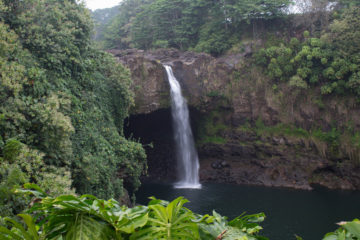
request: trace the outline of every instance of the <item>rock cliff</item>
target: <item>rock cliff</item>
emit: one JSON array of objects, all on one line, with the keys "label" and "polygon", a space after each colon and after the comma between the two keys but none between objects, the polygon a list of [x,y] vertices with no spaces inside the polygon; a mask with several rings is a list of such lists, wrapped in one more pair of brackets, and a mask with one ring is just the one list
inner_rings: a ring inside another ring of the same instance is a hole
[{"label": "rock cliff", "polygon": [[[360,149],[347,143],[346,134],[340,134],[336,129],[345,129],[350,127],[356,130],[360,129],[360,109],[356,100],[350,96],[344,97],[322,97],[318,89],[301,90],[292,88],[285,84],[271,82],[252,62],[252,45],[246,45],[240,53],[214,58],[204,53],[182,52],[171,49],[162,49],[154,51],[128,50],[111,50],[121,63],[129,67],[134,82],[133,87],[135,94],[135,105],[130,113],[137,116],[155,113],[170,107],[169,88],[163,64],[171,65],[192,110],[192,119],[201,165],[200,175],[203,181],[239,183],[311,189],[315,183],[329,188],[360,189]],[[149,155],[149,174],[154,178],[171,178],[174,174],[170,156],[159,158],[161,147]],[[332,140],[331,133],[340,140],[342,144]],[[152,157],[156,151],[157,158]],[[168,137],[164,142],[168,143]]]}]

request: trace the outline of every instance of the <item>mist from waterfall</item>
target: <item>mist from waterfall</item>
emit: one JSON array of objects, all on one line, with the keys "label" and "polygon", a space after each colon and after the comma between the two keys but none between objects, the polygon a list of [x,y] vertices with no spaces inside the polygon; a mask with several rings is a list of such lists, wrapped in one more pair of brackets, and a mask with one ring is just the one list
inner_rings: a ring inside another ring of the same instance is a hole
[{"label": "mist from waterfall", "polygon": [[190,125],[189,116],[189,112],[186,100],[183,98],[180,85],[174,75],[171,66],[164,65],[167,73],[168,79],[170,86],[170,92],[172,105],[171,106],[176,150],[178,167],[178,173],[179,181],[175,185],[176,188],[201,188],[201,184],[199,182],[199,162],[197,153],[194,142],[192,131]]}]

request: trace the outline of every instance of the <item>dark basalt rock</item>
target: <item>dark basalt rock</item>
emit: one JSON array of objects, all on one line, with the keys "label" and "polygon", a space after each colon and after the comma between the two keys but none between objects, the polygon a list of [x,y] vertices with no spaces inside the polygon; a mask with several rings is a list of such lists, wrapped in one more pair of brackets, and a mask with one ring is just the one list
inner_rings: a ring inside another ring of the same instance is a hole
[{"label": "dark basalt rock", "polygon": [[[109,50],[118,60],[129,68],[133,79],[132,89],[135,93],[135,106],[130,109],[131,115],[150,114],[162,109],[168,109],[170,105],[169,87],[163,64],[171,65],[190,107],[205,115],[215,111],[221,112],[227,129],[216,134],[226,140],[226,144],[206,143],[198,147],[201,167],[200,174],[202,181],[227,182],[231,183],[289,187],[305,189],[311,189],[312,184],[318,184],[329,188],[360,189],[360,169],[344,155],[323,157],[317,150],[316,144],[301,138],[278,135],[272,136],[258,135],[253,131],[243,130],[242,126],[254,127],[257,119],[261,119],[265,126],[273,126],[279,123],[289,124],[309,130],[320,126],[325,130],[331,130],[335,121],[340,129],[345,127],[351,121],[355,130],[360,132],[360,109],[355,99],[348,97],[344,100],[340,97],[322,98],[323,103],[321,107],[313,100],[320,98],[320,90],[296,93],[285,83],[277,83],[275,91],[273,83],[254,67],[248,57],[252,55],[252,46],[262,43],[248,43],[243,46],[244,51],[216,58],[204,53],[184,52],[174,49],[161,49],[153,51],[130,50]],[[160,141],[160,150],[149,150],[149,173],[152,178],[164,179],[175,175],[173,155],[166,153],[172,149],[166,147],[166,141]]]},{"label": "dark basalt rock", "polygon": [[209,144],[204,144],[201,148],[199,152],[199,157],[202,158],[211,157],[216,158],[220,158],[224,156],[225,152],[226,151],[222,148],[223,147],[217,144],[213,144],[211,143]]},{"label": "dark basalt rock", "polygon": [[[200,174],[201,180],[207,182],[215,182],[245,184],[270,186],[277,187],[288,187],[300,189],[311,190],[313,185],[320,185],[328,188],[337,189],[358,189],[360,177],[359,169],[354,169],[352,163],[339,169],[335,167],[332,161],[319,157],[318,153],[309,149],[302,148],[302,154],[300,154],[291,146],[286,145],[287,138],[283,138],[275,141],[282,143],[274,145],[267,146],[266,143],[258,143],[248,146],[242,146],[231,144],[205,144],[199,151],[202,157],[200,163],[201,167]],[[213,152],[212,147],[216,153],[220,152],[223,154],[216,157],[207,155]],[[226,160],[226,169],[221,163]],[[203,155],[203,149],[208,154]]]}]

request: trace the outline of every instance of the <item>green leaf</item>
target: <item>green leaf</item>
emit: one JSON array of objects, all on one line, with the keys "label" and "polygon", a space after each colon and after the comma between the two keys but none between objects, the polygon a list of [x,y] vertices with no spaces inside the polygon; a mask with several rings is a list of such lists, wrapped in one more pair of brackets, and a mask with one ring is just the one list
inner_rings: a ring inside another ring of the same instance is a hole
[{"label": "green leaf", "polygon": [[295,236],[296,240],[303,240],[303,238],[295,234]]},{"label": "green leaf", "polygon": [[199,236],[197,224],[192,221],[195,217],[193,213],[187,209],[182,207],[184,203],[189,201],[183,198],[184,197],[179,197],[165,206],[161,205],[165,202],[154,200],[149,205],[149,210],[150,208],[148,223],[142,228],[138,231],[131,235],[131,239],[185,239],[199,239]]},{"label": "green leaf", "polygon": [[84,214],[77,214],[75,220],[71,226],[67,231],[65,235],[65,240],[109,240],[113,239],[114,233],[108,225],[104,223],[97,221],[91,217],[87,216]]},{"label": "green leaf", "polygon": [[17,189],[16,188],[15,193],[31,194],[38,198],[43,198],[49,195],[45,192],[37,185],[33,183],[25,183],[23,187],[25,189]]},{"label": "green leaf", "polygon": [[135,230],[136,229],[144,226],[148,221],[149,217],[146,208],[146,212],[142,211],[145,209],[139,209],[139,207],[137,208],[131,209],[131,210],[125,213],[128,220],[125,224],[114,224],[115,228],[118,230],[129,234],[134,232]]},{"label": "green leaf", "polygon": [[19,240],[23,240],[23,238],[16,234],[11,231],[5,227],[1,226],[0,227],[0,235],[4,240],[8,240],[8,239],[10,240],[14,239]]},{"label": "green leaf", "polygon": [[359,239],[360,239],[360,221],[356,219],[351,222],[346,222],[345,224],[341,224],[342,227],[355,236]]},{"label": "green leaf", "polygon": [[34,240],[39,239],[38,230],[37,232],[36,226],[34,222],[32,217],[30,215],[26,214],[18,214],[23,220],[25,223],[28,229],[29,230],[27,230],[29,234],[32,238],[30,239]]},{"label": "green leaf", "polygon": [[21,233],[23,238],[27,240],[32,240],[32,236],[28,233],[22,225],[22,224],[19,223],[13,219],[9,218],[4,218],[5,221],[11,223],[13,225],[13,229],[15,229],[19,231],[19,233]]}]

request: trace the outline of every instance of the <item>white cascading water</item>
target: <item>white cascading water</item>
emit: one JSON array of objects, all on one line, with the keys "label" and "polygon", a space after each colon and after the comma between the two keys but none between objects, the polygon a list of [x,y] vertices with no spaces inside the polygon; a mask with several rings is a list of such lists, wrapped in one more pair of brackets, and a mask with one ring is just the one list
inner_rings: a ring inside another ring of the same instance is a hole
[{"label": "white cascading water", "polygon": [[174,126],[174,132],[177,156],[178,160],[178,165],[179,181],[175,185],[176,188],[201,188],[201,184],[199,182],[199,177],[198,173],[199,169],[199,162],[197,152],[195,148],[192,132],[190,125],[189,118],[189,112],[186,100],[183,98],[180,85],[174,75],[171,67],[166,65],[165,66],[170,86],[170,92],[172,103],[172,115]]}]

